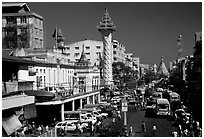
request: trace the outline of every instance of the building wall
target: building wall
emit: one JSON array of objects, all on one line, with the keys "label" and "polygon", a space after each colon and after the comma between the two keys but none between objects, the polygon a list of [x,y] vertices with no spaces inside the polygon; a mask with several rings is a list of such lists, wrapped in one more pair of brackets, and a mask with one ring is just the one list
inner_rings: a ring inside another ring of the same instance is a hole
[{"label": "building wall", "polygon": [[[66,49],[65,49],[64,53],[66,53],[69,62],[70,61],[78,61],[81,55],[81,53],[84,45],[84,50],[87,58],[91,63],[92,66],[97,62],[99,57],[99,52],[103,57],[103,43],[102,41],[88,40],[82,40],[84,41],[79,41],[74,43],[65,45]],[[117,41],[115,40],[113,40],[113,60],[111,61],[116,62],[121,62],[125,63],[125,46],[124,46]]]},{"label": "building wall", "polygon": [[[23,37],[17,37],[17,35],[20,35],[25,34],[26,39],[22,40],[25,42],[28,42],[24,45],[23,43],[23,47],[26,48],[43,48],[43,41],[44,43],[43,34],[43,18],[32,12],[27,12],[23,13],[16,13],[2,14],[2,34],[3,48],[11,48],[11,46],[6,43],[6,37],[8,37],[9,32],[12,32],[7,29],[11,26],[13,30],[15,34],[14,34],[16,39],[13,42]],[[22,46],[22,43],[21,45],[19,41],[18,43],[13,46],[13,47]],[[14,18],[13,23],[12,23],[8,21],[10,17]]]},{"label": "building wall", "polygon": [[103,49],[103,45],[102,41],[86,40],[82,41],[76,42],[75,43],[69,44],[65,46],[66,48],[64,52],[65,53],[67,54],[67,58],[70,59],[67,61],[78,61],[80,58],[83,47],[84,45],[84,51],[88,60],[90,61],[92,65],[96,62],[100,52],[101,56],[102,54]]},{"label": "building wall", "polygon": [[113,40],[113,62],[121,62],[125,63],[125,55],[126,57],[125,50],[125,46],[124,46],[117,41],[118,40]]},{"label": "building wall", "polygon": [[74,69],[61,67],[54,65],[56,66],[47,66],[41,65],[39,66],[35,66],[36,72],[36,83],[39,88],[52,87],[58,87],[58,84],[61,87],[65,87],[67,89],[71,89],[73,87],[73,83]]}]

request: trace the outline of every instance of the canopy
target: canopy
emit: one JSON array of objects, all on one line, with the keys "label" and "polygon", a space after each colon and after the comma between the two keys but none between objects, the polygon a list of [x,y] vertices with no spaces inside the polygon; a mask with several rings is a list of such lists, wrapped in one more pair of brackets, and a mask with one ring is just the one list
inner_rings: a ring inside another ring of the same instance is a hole
[{"label": "canopy", "polygon": [[55,98],[55,94],[51,92],[40,90],[27,90],[25,91],[24,91],[26,95],[30,96],[34,96],[38,99],[51,99]]},{"label": "canopy", "polygon": [[2,123],[3,127],[6,132],[8,136],[10,135],[17,130],[22,127],[22,125],[17,116],[15,115],[12,116],[7,118],[2,118]]}]

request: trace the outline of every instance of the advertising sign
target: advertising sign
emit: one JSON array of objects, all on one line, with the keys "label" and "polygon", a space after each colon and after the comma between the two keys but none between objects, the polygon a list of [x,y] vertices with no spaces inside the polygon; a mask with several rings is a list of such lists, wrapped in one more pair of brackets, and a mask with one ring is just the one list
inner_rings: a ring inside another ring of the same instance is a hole
[{"label": "advertising sign", "polygon": [[128,103],[126,99],[123,99],[122,102],[122,112],[127,112],[128,110]]}]

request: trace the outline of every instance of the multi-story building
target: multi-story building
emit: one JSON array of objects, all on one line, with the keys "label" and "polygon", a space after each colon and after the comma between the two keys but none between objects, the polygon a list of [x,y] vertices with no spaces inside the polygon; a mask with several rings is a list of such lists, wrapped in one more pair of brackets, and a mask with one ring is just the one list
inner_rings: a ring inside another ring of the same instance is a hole
[{"label": "multi-story building", "polygon": [[43,48],[43,41],[44,43],[43,34],[43,17],[35,13],[30,11],[30,9],[26,3],[3,3],[2,6],[2,47],[3,49],[12,48]]},{"label": "multi-story building", "polygon": [[146,74],[146,70],[149,70],[149,64],[142,64],[141,62],[140,67],[140,77],[141,77],[145,76],[143,75]]},{"label": "multi-story building", "polygon": [[[103,42],[101,41],[89,40],[85,39],[85,40],[65,45],[64,53],[67,55],[68,61],[78,61],[80,57],[80,53],[84,46],[84,51],[87,58],[91,63],[91,65],[93,65],[99,61],[99,54],[102,58],[103,54]],[[113,43],[113,62],[121,62],[125,63],[125,46],[124,46],[117,41],[118,40],[113,40],[112,45]]]},{"label": "multi-story building", "polygon": [[131,68],[133,68],[133,53],[126,53],[126,59],[125,66],[127,66]]},{"label": "multi-story building", "polygon": [[113,40],[113,62],[121,62],[125,63],[125,55],[126,57],[125,50],[126,50],[124,45],[120,44],[117,40]]},{"label": "multi-story building", "polygon": [[12,51],[3,51],[2,56],[2,128],[3,132],[2,133],[3,136],[9,136],[18,129],[22,126],[24,126],[24,125],[23,121],[19,121],[19,117],[23,117],[28,120],[37,116],[31,112],[29,112],[30,108],[34,108],[35,99],[34,96],[29,96],[24,93],[24,91],[33,89],[35,80],[32,70],[29,70],[29,67],[33,67],[33,62],[16,57],[14,57],[7,55]]}]

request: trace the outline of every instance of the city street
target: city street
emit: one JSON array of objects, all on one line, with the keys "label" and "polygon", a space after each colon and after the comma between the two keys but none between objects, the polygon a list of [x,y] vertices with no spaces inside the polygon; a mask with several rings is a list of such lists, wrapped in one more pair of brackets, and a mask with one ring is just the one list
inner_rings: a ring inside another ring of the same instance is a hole
[{"label": "city street", "polygon": [[[161,137],[172,137],[171,131],[172,132],[173,130],[172,123],[165,118],[151,117],[145,117],[145,111],[143,110],[136,110],[135,111],[134,106],[129,106],[127,114],[128,128],[128,130],[131,124],[133,128],[133,136],[136,137],[149,137],[153,136],[152,129],[152,125],[155,123],[157,127],[157,129],[156,136]],[[142,133],[142,127],[141,129],[142,121],[145,121],[146,125],[147,131],[146,133]]]}]

